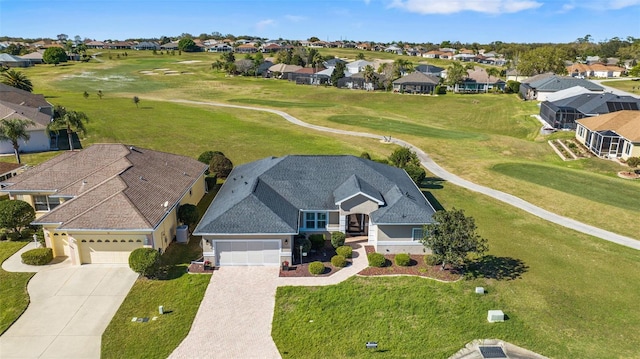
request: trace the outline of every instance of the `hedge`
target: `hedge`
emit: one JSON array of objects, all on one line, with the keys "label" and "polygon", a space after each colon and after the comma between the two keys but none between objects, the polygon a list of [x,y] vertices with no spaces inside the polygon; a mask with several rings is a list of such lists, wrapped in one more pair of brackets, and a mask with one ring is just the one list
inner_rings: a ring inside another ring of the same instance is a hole
[{"label": "hedge", "polygon": [[29,265],[45,265],[49,263],[53,260],[53,252],[51,248],[35,248],[37,249],[28,250],[21,254],[22,262]]}]

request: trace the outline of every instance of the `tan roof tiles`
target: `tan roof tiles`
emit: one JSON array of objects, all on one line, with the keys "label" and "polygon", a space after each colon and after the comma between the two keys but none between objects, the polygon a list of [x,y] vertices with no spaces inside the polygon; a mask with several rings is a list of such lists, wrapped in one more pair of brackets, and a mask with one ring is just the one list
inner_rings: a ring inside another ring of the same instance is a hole
[{"label": "tan roof tiles", "polygon": [[640,142],[640,111],[624,110],[603,115],[591,117],[588,117],[575,121],[592,131],[599,131],[610,130],[615,132],[619,135],[631,141],[636,143]]}]

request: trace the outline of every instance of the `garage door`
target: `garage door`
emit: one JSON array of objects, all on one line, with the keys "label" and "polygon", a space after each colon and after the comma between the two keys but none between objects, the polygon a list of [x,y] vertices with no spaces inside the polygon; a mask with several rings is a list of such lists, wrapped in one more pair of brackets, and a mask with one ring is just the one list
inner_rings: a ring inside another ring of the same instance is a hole
[{"label": "garage door", "polygon": [[280,253],[280,240],[254,240],[252,241],[216,241],[215,246],[217,257],[217,266],[248,265],[279,265]]},{"label": "garage door", "polygon": [[100,242],[90,240],[86,241],[83,240],[78,242],[80,249],[82,263],[107,264],[127,264],[128,262],[129,255],[134,249],[142,247],[142,242],[131,242],[127,241],[123,242],[120,241]]}]

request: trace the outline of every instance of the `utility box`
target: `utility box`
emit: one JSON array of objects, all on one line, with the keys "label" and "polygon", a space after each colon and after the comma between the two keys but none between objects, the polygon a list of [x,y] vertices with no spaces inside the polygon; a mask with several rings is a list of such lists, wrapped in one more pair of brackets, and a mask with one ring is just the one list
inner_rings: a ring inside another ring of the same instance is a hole
[{"label": "utility box", "polygon": [[476,287],[475,289],[475,293],[478,294],[484,294],[485,292],[484,288],[482,287]]},{"label": "utility box", "polygon": [[186,225],[181,225],[177,227],[176,232],[176,241],[179,243],[187,243],[189,234],[188,231],[188,226]]},{"label": "utility box", "polygon": [[488,312],[488,316],[487,318],[489,322],[504,322],[504,314],[502,310],[489,310]]}]

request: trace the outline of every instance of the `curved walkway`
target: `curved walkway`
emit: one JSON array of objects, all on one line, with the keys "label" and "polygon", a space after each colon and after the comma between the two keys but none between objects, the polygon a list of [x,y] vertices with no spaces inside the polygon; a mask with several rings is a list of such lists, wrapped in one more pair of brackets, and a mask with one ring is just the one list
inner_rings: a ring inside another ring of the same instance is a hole
[{"label": "curved walkway", "polygon": [[[550,222],[596,237],[634,249],[640,250],[640,240],[624,236],[566,217],[559,215],[541,208],[513,195],[470,182],[447,171],[434,162],[423,150],[405,141],[391,138],[390,142],[409,148],[416,152],[423,166],[431,173],[449,182],[475,192],[481,193],[525,211]],[[369,133],[336,129],[306,123],[282,111],[257,107],[209,102],[182,100],[169,100],[173,102],[198,105],[204,105],[260,111],[276,114],[282,117],[289,122],[304,127],[324,132],[336,134],[369,138],[383,140],[382,136]]]}]

